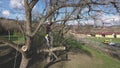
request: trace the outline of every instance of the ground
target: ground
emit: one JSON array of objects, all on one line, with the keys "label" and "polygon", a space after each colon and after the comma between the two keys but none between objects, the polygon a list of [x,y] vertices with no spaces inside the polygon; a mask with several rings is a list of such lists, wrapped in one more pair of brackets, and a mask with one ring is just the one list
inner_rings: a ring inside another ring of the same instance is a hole
[{"label": "ground", "polygon": [[76,53],[70,52],[69,55],[69,60],[68,61],[64,61],[57,63],[56,64],[51,66],[50,68],[57,68],[55,67],[60,68],[92,68],[93,63],[92,59],[93,58],[89,56],[84,54]]},{"label": "ground", "polygon": [[[100,56],[98,59],[97,56],[91,56],[84,54],[79,53],[75,53],[71,52],[70,54],[69,52],[69,61],[65,61],[59,62],[55,64],[50,66],[49,68],[57,68],[55,67],[60,68],[120,68],[119,62],[120,63],[119,61],[115,59],[104,55],[100,55]],[[106,58],[101,58],[104,57]]]},{"label": "ground", "polygon": [[[90,46],[92,44],[87,43],[90,45],[84,45],[81,47],[87,51],[83,52],[79,52],[79,49],[76,53],[76,51],[70,51],[68,54],[69,57],[67,61],[62,61],[58,62],[48,65],[45,64],[45,62],[41,63],[39,62],[36,64],[30,67],[31,68],[120,68],[120,60],[117,59],[112,57],[106,53],[105,53],[101,51],[95,49],[97,48],[99,49],[95,44],[92,46],[95,46],[95,48]],[[80,40],[80,36],[78,35],[73,35],[77,37],[75,38],[79,38],[76,40]],[[82,39],[84,38],[83,36]]]},{"label": "ground", "polygon": [[[79,50],[71,51],[68,52],[68,60],[60,61],[50,64],[46,64],[46,60],[42,61],[39,60],[42,60],[38,57],[40,56],[37,56],[35,57],[36,61],[35,63],[31,63],[31,65],[27,68],[120,68],[120,60],[119,60],[108,55],[107,54],[100,51],[96,50],[96,48],[99,49],[98,46],[95,46],[95,43],[92,47],[92,45],[93,44],[90,44],[88,43],[89,44],[89,45],[86,44],[82,46],[82,50],[86,50],[83,52],[81,52],[80,48]],[[82,45],[76,44],[75,43],[77,42],[72,42],[72,44],[77,45],[77,47],[81,46]],[[80,40],[80,36],[78,35],[74,35],[77,36],[78,39],[76,40]],[[90,43],[91,43],[92,43],[91,39],[90,38]],[[83,39],[84,37],[82,36],[82,40],[85,40]],[[9,68],[13,68],[11,67],[9,66]],[[7,68],[5,66],[4,68]],[[4,67],[0,67],[1,68],[2,68]],[[100,45],[99,47],[101,47]],[[92,39],[93,41],[93,38]],[[87,41],[88,42],[88,39]],[[94,46],[96,47],[94,47],[93,46]]]},{"label": "ground", "polygon": [[60,61],[46,66],[45,62],[39,62],[29,68],[120,68],[120,61],[105,54],[98,52],[97,51],[92,49],[87,49],[91,52],[91,56],[90,54],[83,53],[76,51],[78,52],[69,52],[68,55],[69,56],[68,60]]}]

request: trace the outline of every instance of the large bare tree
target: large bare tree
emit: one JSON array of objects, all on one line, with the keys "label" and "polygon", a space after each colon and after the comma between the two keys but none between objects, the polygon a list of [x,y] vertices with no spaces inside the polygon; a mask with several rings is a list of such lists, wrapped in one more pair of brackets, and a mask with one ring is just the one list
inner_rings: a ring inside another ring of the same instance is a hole
[{"label": "large bare tree", "polygon": [[[13,48],[20,52],[22,56],[20,67],[21,68],[27,68],[27,66],[29,62],[30,59],[27,56],[28,52],[31,51],[31,46],[35,46],[31,43],[33,43],[33,39],[41,27],[43,23],[44,24],[47,21],[52,22],[50,21],[55,22],[66,22],[72,20],[80,19],[79,16],[81,16],[85,17],[81,19],[87,18],[86,14],[89,16],[93,15],[95,11],[98,11],[95,6],[107,6],[109,5],[114,7],[112,8],[115,8],[118,13],[120,8],[119,4],[120,2],[119,0],[24,0],[24,5],[26,17],[25,16],[26,20],[25,18],[26,21],[25,24],[25,28],[21,28],[23,29],[23,33],[26,39],[25,42],[25,44],[21,46],[23,47],[17,46],[17,44],[9,40],[3,39],[5,38],[0,38],[0,41],[4,43],[6,43]],[[32,28],[32,12],[33,8],[36,4],[40,4],[36,2],[38,2],[39,1],[45,4],[45,8],[41,9],[40,7],[40,9],[42,12],[43,13],[38,24],[34,30]],[[63,12],[61,11],[65,11],[66,8],[67,12],[67,14],[65,13],[64,15]],[[86,13],[84,13],[83,13],[85,9],[86,8],[88,9]],[[103,11],[106,9],[101,10]],[[63,15],[61,15],[62,13]],[[60,17],[62,18],[59,18]]]}]

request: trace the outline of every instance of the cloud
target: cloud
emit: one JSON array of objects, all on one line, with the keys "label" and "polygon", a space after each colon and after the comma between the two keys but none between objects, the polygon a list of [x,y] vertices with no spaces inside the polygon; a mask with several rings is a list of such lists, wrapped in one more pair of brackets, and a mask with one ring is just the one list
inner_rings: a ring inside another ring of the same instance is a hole
[{"label": "cloud", "polygon": [[12,8],[19,9],[23,9],[23,0],[10,0],[10,5]]},{"label": "cloud", "polygon": [[108,22],[115,21],[119,21],[120,19],[119,20],[120,16],[116,15],[104,15],[102,18],[103,21]]},{"label": "cloud", "polygon": [[4,10],[3,9],[2,14],[6,17],[10,16],[10,14],[9,10]]},{"label": "cloud", "polygon": [[108,4],[111,2],[115,2],[115,0],[100,0],[102,4],[103,3]]},{"label": "cloud", "polygon": [[119,25],[120,19],[119,20],[120,16],[118,15],[112,15],[108,14],[110,15],[102,14],[101,17],[100,17],[95,21],[97,24],[98,25],[104,25],[102,24],[103,22],[105,26],[106,26]]},{"label": "cloud", "polygon": [[14,19],[18,18],[18,20],[25,20],[25,15],[17,13],[12,14],[10,17],[12,18],[10,19]]}]

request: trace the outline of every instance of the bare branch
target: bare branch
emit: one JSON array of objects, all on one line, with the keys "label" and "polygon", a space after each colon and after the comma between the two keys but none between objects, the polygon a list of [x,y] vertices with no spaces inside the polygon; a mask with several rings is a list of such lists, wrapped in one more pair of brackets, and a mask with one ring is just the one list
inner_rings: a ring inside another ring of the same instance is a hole
[{"label": "bare branch", "polygon": [[19,46],[13,42],[4,38],[0,37],[0,41],[6,44],[7,44],[18,51],[21,52],[21,50]]},{"label": "bare branch", "polygon": [[32,0],[29,4],[30,8],[32,9],[38,1],[39,0]]},{"label": "bare branch", "polygon": [[48,17],[52,15],[55,11],[61,9],[59,8],[68,7],[80,7],[84,5],[81,3],[79,4],[64,4],[56,6],[55,8],[51,10],[43,17],[42,18],[35,30],[32,34],[31,36],[34,36],[37,32],[42,24],[45,22]]},{"label": "bare branch", "polygon": [[51,49],[39,49],[38,48],[37,53],[44,52],[57,51],[67,50],[66,49],[66,47],[62,46],[60,47],[55,47]]},{"label": "bare branch", "polygon": [[24,24],[25,23],[21,24],[18,22],[18,17],[17,19],[17,23],[20,29],[20,30],[25,37],[25,35],[24,26],[23,28]]},{"label": "bare branch", "polygon": [[111,3],[116,9],[118,13],[120,8],[116,5],[116,2],[111,2]]}]

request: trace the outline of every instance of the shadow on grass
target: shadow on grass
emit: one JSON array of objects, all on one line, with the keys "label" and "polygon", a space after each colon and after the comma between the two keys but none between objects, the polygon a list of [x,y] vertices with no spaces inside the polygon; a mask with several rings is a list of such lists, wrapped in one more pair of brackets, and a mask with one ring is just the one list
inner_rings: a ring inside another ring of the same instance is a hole
[{"label": "shadow on grass", "polygon": [[[41,54],[37,54],[39,55],[36,55],[36,57],[32,58],[30,62],[29,63],[29,64],[27,68],[29,68],[29,67],[32,68],[36,68],[37,67],[38,68],[37,62],[38,63],[42,63],[44,60],[48,59],[46,58],[48,57]],[[49,68],[50,66],[62,61],[70,61],[70,59],[61,59],[59,60],[55,60],[49,63],[44,63],[45,66],[42,68]],[[33,65],[37,65],[37,66],[33,66]],[[31,66],[32,66],[33,67],[31,67]]]},{"label": "shadow on grass", "polygon": [[[34,54],[33,53],[32,58],[29,63],[27,68],[33,68],[35,67],[32,65],[37,65],[37,63],[41,63],[42,62],[46,59],[47,55],[48,54],[43,53],[37,54],[38,53]],[[33,67],[31,67],[31,66],[32,66]]]},{"label": "shadow on grass", "polygon": [[59,62],[64,61],[70,61],[70,59],[59,59],[61,60],[54,61],[47,64],[44,68],[48,68],[53,65]]},{"label": "shadow on grass", "polygon": [[[71,51],[75,53],[82,53],[82,54],[86,54],[87,56],[92,57],[92,54],[88,50],[86,50],[85,49],[81,47],[81,49],[80,48],[77,48],[75,49],[75,48],[71,50],[71,49],[67,49],[70,50],[70,51],[67,51],[67,52],[61,52],[62,54],[59,54],[59,56],[62,56],[62,58],[63,58],[63,54],[65,59],[62,59],[48,63],[47,65],[44,66],[44,68],[49,68],[51,66],[60,62],[62,62],[62,61],[71,61],[71,59],[68,59],[69,58],[68,52],[70,52]],[[66,56],[65,55],[66,55]],[[65,58],[66,57],[66,58]]]}]

